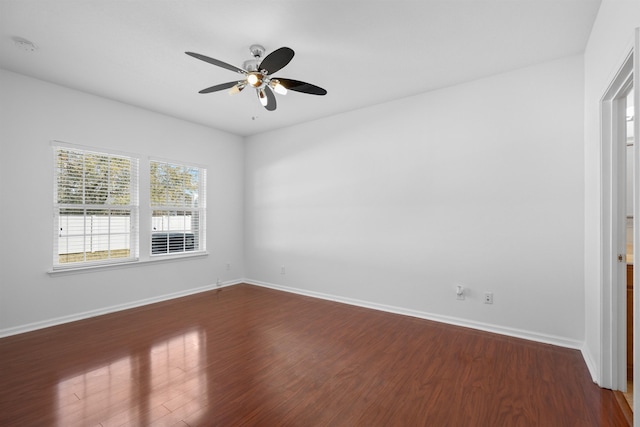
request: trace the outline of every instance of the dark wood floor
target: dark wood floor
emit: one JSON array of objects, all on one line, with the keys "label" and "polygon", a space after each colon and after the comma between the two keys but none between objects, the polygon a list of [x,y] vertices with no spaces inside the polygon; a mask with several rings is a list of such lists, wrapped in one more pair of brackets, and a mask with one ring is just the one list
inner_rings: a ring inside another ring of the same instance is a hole
[{"label": "dark wood floor", "polygon": [[618,426],[627,425],[612,392],[595,386],[578,351],[537,343],[245,285],[236,286],[7,338],[0,339],[0,426],[236,426],[240,425],[285,426]]}]

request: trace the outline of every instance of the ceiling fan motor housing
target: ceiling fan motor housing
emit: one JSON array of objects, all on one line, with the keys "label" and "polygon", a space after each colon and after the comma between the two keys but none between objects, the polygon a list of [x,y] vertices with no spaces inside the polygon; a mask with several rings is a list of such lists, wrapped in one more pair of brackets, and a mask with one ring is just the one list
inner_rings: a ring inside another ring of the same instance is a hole
[{"label": "ceiling fan motor housing", "polygon": [[242,68],[247,71],[250,72],[254,71],[258,71],[258,66],[260,63],[260,58],[255,58],[257,59],[252,59],[244,61],[243,66]]},{"label": "ceiling fan motor housing", "polygon": [[251,53],[254,58],[259,59],[263,56],[265,52],[265,48],[261,45],[257,44],[252,44],[249,49]]}]

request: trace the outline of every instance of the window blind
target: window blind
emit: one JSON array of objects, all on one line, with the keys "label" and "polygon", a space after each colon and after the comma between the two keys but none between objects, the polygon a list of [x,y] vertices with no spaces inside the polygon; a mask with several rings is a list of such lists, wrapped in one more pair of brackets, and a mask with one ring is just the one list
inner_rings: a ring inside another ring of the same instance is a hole
[{"label": "window blind", "polygon": [[54,146],[55,162],[54,193],[54,242],[53,261],[54,269],[82,265],[132,261],[138,259],[138,159],[124,155],[94,151],[64,146]]},{"label": "window blind", "polygon": [[206,207],[206,168],[169,162],[150,160],[150,201],[152,214],[151,223],[151,255],[157,255],[178,254],[206,250],[206,235],[205,231]]}]

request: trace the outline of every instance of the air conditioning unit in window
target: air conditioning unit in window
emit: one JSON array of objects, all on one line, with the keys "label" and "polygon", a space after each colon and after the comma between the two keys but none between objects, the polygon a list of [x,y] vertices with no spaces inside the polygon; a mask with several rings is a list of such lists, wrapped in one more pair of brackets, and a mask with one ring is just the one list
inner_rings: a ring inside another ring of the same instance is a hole
[{"label": "air conditioning unit in window", "polygon": [[172,232],[168,233],[152,233],[152,242],[151,246],[152,250],[152,254],[161,254],[183,252],[195,250],[195,237],[193,233],[181,233]]}]

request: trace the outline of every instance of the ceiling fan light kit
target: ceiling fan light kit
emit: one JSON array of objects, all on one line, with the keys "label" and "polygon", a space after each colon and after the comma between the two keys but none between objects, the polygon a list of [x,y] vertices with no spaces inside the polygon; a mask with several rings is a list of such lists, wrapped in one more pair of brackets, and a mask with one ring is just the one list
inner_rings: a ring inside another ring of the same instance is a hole
[{"label": "ceiling fan light kit", "polygon": [[237,67],[219,60],[193,52],[184,52],[188,55],[209,63],[243,75],[244,79],[240,81],[234,81],[216,85],[203,89],[198,93],[210,93],[229,89],[228,94],[233,95],[238,93],[248,86],[255,89],[260,103],[269,111],[275,111],[277,104],[275,94],[286,95],[288,90],[315,95],[326,95],[327,91],[320,87],[301,81],[278,77],[273,77],[272,74],[284,68],[293,58],[294,52],[291,48],[282,47],[272,52],[262,59],[265,52],[264,46],[253,44],[249,49],[253,58],[244,62],[242,68]]},{"label": "ceiling fan light kit", "polygon": [[273,79],[269,82],[271,86],[275,92],[282,95],[286,95],[287,91],[286,87],[281,84],[278,80]]},{"label": "ceiling fan light kit", "polygon": [[259,99],[262,105],[265,107],[268,105],[268,100],[264,91],[265,90],[260,89],[258,93]]}]

